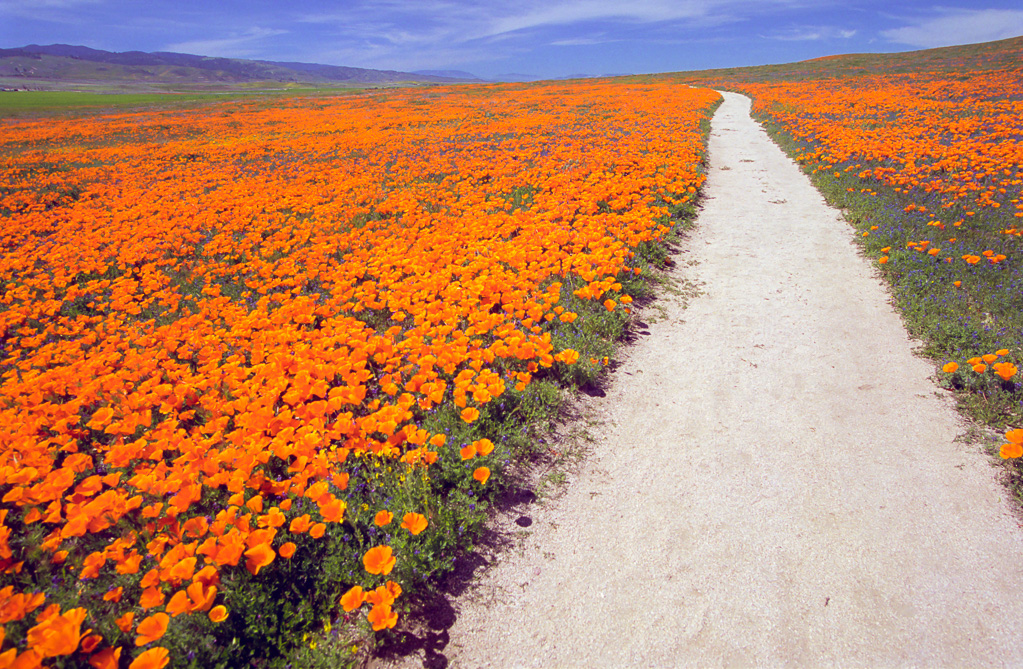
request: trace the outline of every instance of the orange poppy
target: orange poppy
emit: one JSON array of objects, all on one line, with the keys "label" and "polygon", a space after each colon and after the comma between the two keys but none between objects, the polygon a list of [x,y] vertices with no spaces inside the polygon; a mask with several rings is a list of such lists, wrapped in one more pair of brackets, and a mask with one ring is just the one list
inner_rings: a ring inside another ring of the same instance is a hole
[{"label": "orange poppy", "polygon": [[92,653],[103,639],[99,634],[92,634],[82,639],[80,647],[81,652],[86,653]]},{"label": "orange poppy", "polygon": [[1002,445],[1000,448],[1000,456],[1004,459],[1014,459],[1023,456],[1023,444],[1016,442],[1010,442]]},{"label": "orange poppy", "polygon": [[180,590],[173,595],[165,607],[165,611],[174,617],[184,613],[191,612],[192,604],[185,590]]},{"label": "orange poppy", "polygon": [[372,607],[367,617],[368,620],[371,624],[374,631],[392,628],[396,625],[397,619],[397,614],[393,612],[390,605],[380,604]]},{"label": "orange poppy", "polygon": [[1018,370],[1016,366],[1013,363],[1005,362],[995,363],[992,367],[996,374],[1005,381],[1009,380],[1014,376],[1015,376]]},{"label": "orange poppy", "polygon": [[144,609],[147,609],[162,605],[165,600],[165,594],[158,588],[154,586],[145,589],[140,597],[139,606]]},{"label": "orange poppy", "polygon": [[27,631],[27,645],[44,657],[53,657],[72,654],[77,649],[82,636],[80,628],[86,616],[86,608],[75,608],[61,615],[55,615],[44,618],[41,614],[37,619],[42,621]]},{"label": "orange poppy", "polygon": [[355,609],[360,607],[365,600],[364,592],[361,586],[356,585],[351,588],[341,597],[340,604],[345,612],[350,612]]},{"label": "orange poppy", "polygon": [[319,508],[321,515],[326,522],[341,522],[347,506],[345,502],[331,495],[329,493],[327,501],[319,504]]},{"label": "orange poppy", "polygon": [[413,535],[417,535],[426,529],[428,523],[426,518],[424,515],[416,513],[408,513],[403,517],[403,521],[401,527],[408,530]]},{"label": "orange poppy", "polygon": [[292,520],[289,527],[289,531],[293,533],[303,533],[307,531],[311,524],[311,517],[308,513],[301,516],[297,517]]},{"label": "orange poppy", "polygon": [[160,647],[156,647],[148,649],[133,660],[128,669],[162,669],[169,664],[169,652],[166,648]]},{"label": "orange poppy", "polygon": [[365,554],[363,558],[364,567],[369,573],[373,574],[388,575],[396,564],[396,559],[393,555],[391,547],[386,545],[382,545],[369,549]]},{"label": "orange poppy", "polygon": [[135,646],[140,646],[145,645],[162,637],[166,632],[170,618],[166,613],[157,613],[146,618],[140,622],[136,630],[138,635],[135,641]]},{"label": "orange poppy", "polygon": [[251,574],[257,575],[262,568],[267,566],[274,561],[276,554],[272,548],[268,543],[259,543],[244,552],[244,554],[247,558],[246,567]]},{"label": "orange poppy", "polygon": [[89,657],[89,664],[96,669],[118,669],[119,663],[122,648],[114,648],[109,647],[100,650]]},{"label": "orange poppy", "polygon": [[134,612],[129,611],[124,614],[115,620],[115,623],[121,631],[126,633],[130,631],[133,626],[134,616]]}]

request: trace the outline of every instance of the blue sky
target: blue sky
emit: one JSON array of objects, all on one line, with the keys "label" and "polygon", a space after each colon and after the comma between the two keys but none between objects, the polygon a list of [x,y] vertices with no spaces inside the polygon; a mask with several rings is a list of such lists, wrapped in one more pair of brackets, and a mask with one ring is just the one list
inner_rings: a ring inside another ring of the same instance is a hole
[{"label": "blue sky", "polygon": [[992,40],[1023,35],[1023,11],[1018,0],[956,0],[950,3],[886,0],[603,0],[331,0],[0,0],[0,47],[58,43],[78,44],[106,50],[176,51],[203,55],[321,63],[408,71],[424,69],[462,69],[487,77],[509,72],[553,77],[572,74],[643,73],[788,62],[838,53],[899,51]]}]

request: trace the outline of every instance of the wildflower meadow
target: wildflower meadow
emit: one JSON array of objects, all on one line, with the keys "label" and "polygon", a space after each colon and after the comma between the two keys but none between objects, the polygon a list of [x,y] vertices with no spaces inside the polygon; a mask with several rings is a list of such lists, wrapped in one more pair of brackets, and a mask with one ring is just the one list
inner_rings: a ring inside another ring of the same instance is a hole
[{"label": "wildflower meadow", "polygon": [[557,398],[558,388],[592,383],[664,253],[662,241],[691,212],[700,184],[707,123],[719,95],[669,82],[592,82],[407,89],[231,101],[188,108],[91,113],[6,122],[0,134],[0,638],[0,667],[277,666],[312,632],[355,625],[381,632],[395,626],[410,595],[470,546],[506,465],[531,447],[522,426]]},{"label": "wildflower meadow", "polygon": [[[1023,129],[1023,37],[996,43],[899,55],[873,56],[869,68],[861,67],[864,57],[850,56],[809,61],[782,71],[761,70],[718,84],[751,96],[754,115],[803,168],[833,205],[841,208],[856,229],[859,240],[889,285],[910,332],[922,341],[922,352],[934,360],[938,382],[956,393],[964,410],[983,424],[1002,429],[1023,426],[1023,383],[1017,369],[1023,359]],[[1019,443],[1019,430],[1009,431],[1006,446]],[[998,451],[1006,458],[1018,458],[1015,446]],[[1015,478],[1022,476],[1018,463],[1012,466]]]},{"label": "wildflower meadow", "polygon": [[317,639],[332,638],[343,653],[359,654],[359,635],[388,634],[410,610],[412,599],[472,546],[509,469],[535,449],[531,425],[555,412],[562,390],[597,383],[637,301],[650,296],[671,235],[693,215],[702,184],[708,121],[721,97],[710,86],[740,91],[753,98],[753,112],[849,220],[941,381],[974,417],[1006,433],[998,453],[1011,464],[1023,459],[1023,145],[1023,39],[975,51],[940,50],[929,56],[854,56],[743,70],[529,84],[442,86],[269,96],[117,111],[80,111],[3,121],[0,132],[0,667],[131,668],[312,665]]}]

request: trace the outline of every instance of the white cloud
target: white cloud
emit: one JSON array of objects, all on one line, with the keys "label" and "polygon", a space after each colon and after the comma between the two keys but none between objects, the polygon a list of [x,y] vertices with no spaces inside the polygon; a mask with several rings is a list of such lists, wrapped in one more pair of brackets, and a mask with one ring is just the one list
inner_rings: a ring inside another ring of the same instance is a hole
[{"label": "white cloud", "polygon": [[[547,44],[563,46],[605,43],[619,40],[617,28],[650,30],[647,42],[658,39],[658,31],[678,36],[672,43],[692,40],[691,30],[737,22],[772,10],[805,6],[807,0],[606,0],[424,0],[375,0],[352,3],[345,10],[303,13],[294,20],[318,26],[338,47],[304,57],[365,67],[386,67],[395,69],[445,67],[483,60],[498,60],[535,49],[537,42],[529,40],[539,31],[556,31]],[[595,31],[595,24],[613,24],[606,30]]]},{"label": "white cloud", "polygon": [[625,3],[620,0],[575,0],[571,2],[555,3],[533,3],[532,7],[525,5],[525,11],[514,12],[494,20],[489,28],[491,35],[531,28],[606,20],[614,20],[633,23],[651,23],[701,17],[719,6],[728,4],[720,1],[694,1],[672,2],[664,0]]},{"label": "white cloud", "polygon": [[1003,39],[1023,35],[1023,10],[982,9],[980,10],[940,8],[934,8],[938,15],[924,19],[903,27],[882,31],[881,35],[892,42],[925,48],[976,43]]},{"label": "white cloud", "polygon": [[608,43],[615,40],[602,37],[582,37],[580,38],[571,38],[552,41],[550,44],[554,46],[584,46]]},{"label": "white cloud", "polygon": [[289,32],[285,30],[255,27],[239,34],[217,39],[187,41],[170,44],[161,50],[166,51],[216,57],[245,58],[257,53],[260,41],[266,38]]},{"label": "white cloud", "polygon": [[81,5],[94,4],[98,4],[103,0],[34,0],[29,3],[19,0],[0,0],[0,11],[5,11],[23,10],[28,11],[34,9],[66,9]]},{"label": "white cloud", "polygon": [[104,0],[33,0],[29,3],[22,0],[0,0],[0,18],[4,16],[57,23],[73,23],[81,19],[71,11],[79,7],[100,5]]},{"label": "white cloud", "polygon": [[768,39],[784,41],[815,41],[835,39],[849,39],[858,34],[856,30],[843,29],[829,26],[801,26],[774,32],[762,36]]}]

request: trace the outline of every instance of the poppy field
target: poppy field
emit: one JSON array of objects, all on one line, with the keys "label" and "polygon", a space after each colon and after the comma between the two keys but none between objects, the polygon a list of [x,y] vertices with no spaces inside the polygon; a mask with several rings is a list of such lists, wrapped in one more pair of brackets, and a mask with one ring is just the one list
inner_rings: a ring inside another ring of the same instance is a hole
[{"label": "poppy field", "polygon": [[983,422],[998,427],[1023,425],[1023,386],[1016,368],[1023,358],[1023,69],[1019,64],[1023,40],[1007,40],[1000,51],[986,50],[974,59],[951,59],[961,51],[939,49],[923,71],[899,72],[899,60],[891,56],[887,72],[829,74],[827,61],[812,61],[818,70],[793,81],[742,81],[730,86],[754,98],[753,113],[813,178],[819,189],[855,226],[863,246],[885,276],[910,331],[924,342],[923,352],[934,359],[939,381],[957,392],[964,409]]},{"label": "poppy field", "polygon": [[563,386],[591,384],[663,254],[662,241],[687,214],[700,187],[706,125],[718,94],[669,82],[590,82],[412,89],[220,103],[189,109],[135,111],[10,121],[0,127],[0,610],[0,667],[65,667],[274,666],[309,633],[356,624],[379,631],[394,627],[410,595],[470,544],[506,465],[530,449],[523,426]]}]

